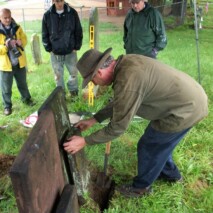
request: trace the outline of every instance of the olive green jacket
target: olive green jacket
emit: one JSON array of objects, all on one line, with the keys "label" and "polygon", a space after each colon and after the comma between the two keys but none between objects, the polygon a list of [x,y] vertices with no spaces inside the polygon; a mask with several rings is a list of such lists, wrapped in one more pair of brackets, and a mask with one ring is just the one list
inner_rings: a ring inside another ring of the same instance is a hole
[{"label": "olive green jacket", "polygon": [[123,38],[124,44],[124,49],[126,50],[126,54],[139,54],[154,58],[156,57],[157,51],[163,50],[167,44],[167,40],[164,23],[161,14],[154,8],[149,5],[150,4],[145,3],[145,8],[139,12],[135,12],[132,8],[128,13],[125,19],[124,26],[124,34]]},{"label": "olive green jacket", "polygon": [[104,143],[112,140],[121,135],[128,127],[134,116],[137,115],[145,119],[150,120],[153,128],[161,132],[178,132],[190,127],[191,127],[204,118],[208,113],[207,95],[201,86],[191,77],[185,73],[177,70],[154,59],[140,55],[131,54],[129,55],[119,57],[117,64],[114,70],[114,78],[113,82],[114,98],[113,102],[109,103],[106,107],[95,114],[94,117],[99,123],[108,118],[112,118],[111,119],[108,125],[98,131],[93,133],[85,138],[86,143],[91,144]]}]

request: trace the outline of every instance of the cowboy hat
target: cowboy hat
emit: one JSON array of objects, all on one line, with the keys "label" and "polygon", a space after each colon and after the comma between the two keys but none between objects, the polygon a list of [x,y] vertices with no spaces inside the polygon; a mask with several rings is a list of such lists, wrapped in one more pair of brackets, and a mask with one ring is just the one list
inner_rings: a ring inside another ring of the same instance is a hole
[{"label": "cowboy hat", "polygon": [[79,60],[76,66],[78,69],[83,78],[82,88],[85,88],[87,85],[92,79],[98,71],[98,70],[103,64],[110,55],[112,48],[109,48],[102,53],[97,50],[93,49],[91,49],[85,52]]}]

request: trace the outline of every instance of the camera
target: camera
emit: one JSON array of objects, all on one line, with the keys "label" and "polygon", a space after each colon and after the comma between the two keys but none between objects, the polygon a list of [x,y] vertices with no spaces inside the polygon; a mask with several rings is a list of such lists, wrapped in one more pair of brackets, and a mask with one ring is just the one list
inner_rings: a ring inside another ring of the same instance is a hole
[{"label": "camera", "polygon": [[15,56],[16,58],[17,56],[17,58],[21,56],[21,52],[16,48],[18,47],[14,47],[12,48],[11,49],[11,50]]},{"label": "camera", "polygon": [[20,57],[21,56],[21,52],[19,51],[17,47],[18,47],[22,50],[24,49],[20,46],[16,45],[13,47],[12,46],[10,43],[11,40],[12,42],[12,38],[10,41],[9,39],[9,50],[13,53],[16,58]]}]

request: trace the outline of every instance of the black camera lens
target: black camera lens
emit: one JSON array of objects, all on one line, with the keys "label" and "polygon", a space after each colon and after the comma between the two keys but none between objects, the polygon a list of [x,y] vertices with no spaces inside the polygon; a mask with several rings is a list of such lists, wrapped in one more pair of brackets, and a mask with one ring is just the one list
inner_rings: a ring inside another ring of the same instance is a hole
[{"label": "black camera lens", "polygon": [[17,56],[17,58],[21,56],[21,52],[15,47],[14,46],[11,50],[15,56],[16,58]]}]

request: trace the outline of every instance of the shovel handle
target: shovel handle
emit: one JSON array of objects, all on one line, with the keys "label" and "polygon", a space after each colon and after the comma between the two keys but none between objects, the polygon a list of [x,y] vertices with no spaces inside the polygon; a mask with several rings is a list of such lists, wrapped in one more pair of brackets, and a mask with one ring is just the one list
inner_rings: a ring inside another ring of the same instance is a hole
[{"label": "shovel handle", "polygon": [[109,155],[110,153],[110,151],[111,141],[107,142],[106,145],[105,154]]},{"label": "shovel handle", "polygon": [[111,141],[110,141],[106,143],[105,155],[104,160],[104,174],[106,175],[107,174],[108,160],[108,159],[110,152]]}]

